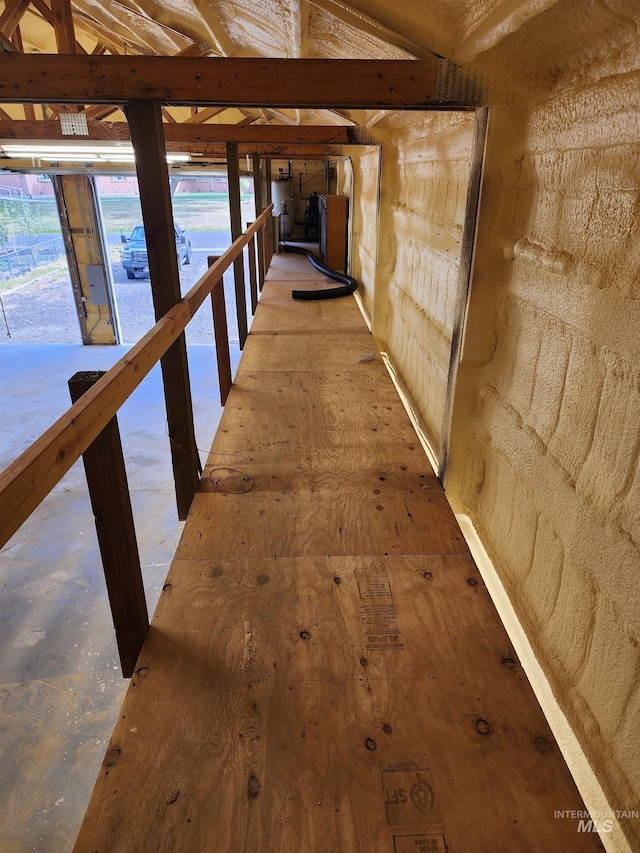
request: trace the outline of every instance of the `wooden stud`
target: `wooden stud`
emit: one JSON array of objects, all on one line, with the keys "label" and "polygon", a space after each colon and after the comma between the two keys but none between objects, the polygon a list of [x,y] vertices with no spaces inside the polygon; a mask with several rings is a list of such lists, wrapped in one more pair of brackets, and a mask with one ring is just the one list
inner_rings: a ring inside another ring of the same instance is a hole
[{"label": "wooden stud", "polygon": [[[241,198],[240,193],[238,144],[233,142],[226,144],[230,215],[232,240],[235,241],[242,233]],[[234,260],[234,269],[236,308],[239,336],[240,349],[243,349],[248,334],[247,321],[244,268],[243,255]]]},{"label": "wooden stud", "polygon": [[[272,204],[272,169],[270,160],[265,160],[264,168],[263,172],[264,176],[264,193],[265,205],[268,206]],[[265,250],[266,254],[265,261],[265,273],[269,269],[274,252],[273,245],[273,230],[272,223],[265,227]]]},{"label": "wooden stud", "polygon": [[[225,405],[232,384],[232,380],[226,308],[223,279],[222,275],[218,282],[211,291],[211,296],[216,354],[218,373],[221,405]],[[219,260],[219,256],[208,256],[207,260],[209,268]]]},{"label": "wooden stud", "polygon": [[[149,627],[149,622],[133,517],[122,448],[117,420],[114,416],[84,452],[83,460],[112,613],[123,676],[127,678],[131,677]],[[78,372],[68,381],[71,398],[74,403],[103,376],[104,372]]]},{"label": "wooden stud", "polygon": [[[259,155],[254,154],[252,158],[252,165],[254,189],[255,207],[255,214],[257,218],[263,210],[262,176],[261,163]],[[258,277],[259,290],[262,291],[265,279],[265,259],[263,233],[261,232],[257,237]]]},{"label": "wooden stud", "polygon": [[255,313],[258,302],[258,292],[256,266],[256,248],[254,239],[253,237],[247,245],[250,287],[251,307],[252,316]]},{"label": "wooden stud", "polygon": [[[156,320],[160,320],[181,298],[178,263],[160,104],[137,102],[127,105],[126,112],[136,159],[136,166],[146,239],[151,286]],[[161,360],[173,468],[179,519],[186,519],[199,479],[199,460],[195,436],[185,337],[182,333]]]}]

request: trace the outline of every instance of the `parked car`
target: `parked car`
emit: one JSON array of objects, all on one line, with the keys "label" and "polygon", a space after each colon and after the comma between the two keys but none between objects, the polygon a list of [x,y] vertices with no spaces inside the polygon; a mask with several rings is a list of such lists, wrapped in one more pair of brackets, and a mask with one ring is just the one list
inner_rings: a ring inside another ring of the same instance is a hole
[{"label": "parked car", "polygon": [[[149,276],[148,258],[144,226],[140,224],[135,226],[129,238],[121,233],[121,242],[125,245],[121,252],[121,261],[129,279],[135,279],[138,274]],[[190,265],[192,257],[191,242],[186,231],[182,230],[178,225],[174,224],[177,254],[180,264]]]}]

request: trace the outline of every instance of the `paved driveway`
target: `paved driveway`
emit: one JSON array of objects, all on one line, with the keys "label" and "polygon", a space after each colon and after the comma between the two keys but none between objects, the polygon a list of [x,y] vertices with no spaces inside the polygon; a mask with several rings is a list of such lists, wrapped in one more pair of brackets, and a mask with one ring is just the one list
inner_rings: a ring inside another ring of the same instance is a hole
[{"label": "paved driveway", "polygon": [[[81,339],[74,300],[68,275],[48,274],[21,288],[2,294],[2,300],[11,337],[7,333],[4,317],[0,316],[0,342],[13,341],[23,343],[80,343]],[[119,235],[109,235],[109,239],[113,278],[122,332],[122,343],[134,343],[148,331],[154,323],[154,317],[149,278],[129,280],[119,261]],[[207,269],[207,255],[221,253],[231,244],[230,232],[190,232],[193,252],[191,265],[180,267],[181,290],[184,295]],[[187,329],[187,343],[192,344],[213,344],[213,335],[210,302],[206,301]],[[233,279],[233,272],[229,271],[224,278],[230,341],[238,341],[238,336]]]}]

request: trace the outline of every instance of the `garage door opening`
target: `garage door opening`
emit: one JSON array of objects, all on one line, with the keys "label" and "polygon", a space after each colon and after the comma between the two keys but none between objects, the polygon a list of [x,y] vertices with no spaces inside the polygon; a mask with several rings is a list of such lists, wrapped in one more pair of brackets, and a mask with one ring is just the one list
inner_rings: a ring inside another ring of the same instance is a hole
[{"label": "garage door opening", "polygon": [[81,343],[81,339],[66,258],[60,223],[49,175],[1,175],[0,183],[0,341],[23,343]]},{"label": "garage door opening", "polygon": [[[83,310],[70,275],[52,181],[49,175],[12,175],[3,175],[0,191],[0,341],[21,343],[82,343],[82,334],[78,315]],[[118,343],[134,344],[149,330],[155,322],[149,277],[143,262],[133,271],[126,258],[133,247],[132,235],[143,225],[136,175],[119,174],[95,177],[98,214],[104,236],[109,298],[120,326],[115,336]],[[206,270],[208,255],[221,255],[231,244],[228,186],[226,173],[207,176],[171,177],[171,186],[174,221],[185,242],[178,244],[181,290],[184,295]],[[202,310],[187,330],[187,344],[213,344],[211,313]],[[224,282],[231,343],[238,341],[233,272],[228,271]],[[243,223],[255,219],[253,179],[244,175],[241,179],[241,202]]]},{"label": "garage door opening", "polygon": [[[135,343],[155,322],[146,255],[137,179],[133,176],[119,175],[98,179],[101,209],[108,243],[108,251],[123,343]],[[205,272],[209,255],[221,255],[232,243],[230,224],[228,183],[225,175],[171,177],[173,217],[176,228],[176,246],[179,259],[181,292],[185,294]],[[193,320],[186,332],[188,344],[213,344],[211,313],[203,310]],[[224,279],[230,342],[238,342],[233,272],[229,270]],[[252,178],[242,176],[241,181],[241,203],[243,222],[254,221],[255,211]]]}]

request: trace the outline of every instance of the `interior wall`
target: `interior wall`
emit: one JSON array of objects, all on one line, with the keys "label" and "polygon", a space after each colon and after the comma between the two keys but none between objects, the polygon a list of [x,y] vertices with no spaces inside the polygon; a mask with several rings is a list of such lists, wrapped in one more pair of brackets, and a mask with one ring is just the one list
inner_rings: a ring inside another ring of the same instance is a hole
[{"label": "interior wall", "polygon": [[[471,516],[554,692],[614,809],[624,812],[640,807],[640,656],[637,649],[640,632],[640,478],[638,456],[640,445],[640,61],[638,47],[640,8],[627,0],[597,4],[558,1],[481,56],[483,71],[493,74],[492,101],[469,307],[455,397],[446,492],[455,510]],[[374,307],[374,333],[391,357],[436,447],[439,441],[451,338],[452,318],[473,124],[471,114],[436,113],[389,116],[370,130],[384,146],[378,235],[360,227],[353,258],[363,277],[365,305]],[[377,213],[364,159],[353,157],[353,193],[365,219]],[[633,849],[640,849],[640,821],[622,816],[621,823]],[[375,274],[360,260],[377,256]]]},{"label": "interior wall", "polygon": [[[640,790],[640,658],[638,654],[640,582],[640,478],[637,465],[640,440],[640,326],[638,269],[640,257],[640,81],[637,45],[612,47],[568,73],[528,109],[492,109],[473,287],[451,439],[451,466],[445,487],[455,509],[469,513],[482,536],[556,695],[615,809],[637,809]],[[624,829],[640,850],[640,821],[626,820]]]},{"label": "interior wall", "polygon": [[474,123],[474,112],[437,112],[389,114],[372,129],[383,144],[381,193],[378,186],[378,155],[375,148],[353,156],[353,188],[355,193],[352,274],[361,280],[361,293],[366,308],[373,316],[373,331],[380,345],[388,354],[409,395],[430,442],[437,451],[441,437],[458,281],[459,262]]},{"label": "interior wall", "polygon": [[377,146],[363,146],[359,148],[351,146],[349,160],[341,164],[338,173],[338,193],[350,197],[349,223],[350,231],[350,273],[359,283],[358,293],[370,323],[373,323],[375,289],[378,254],[378,226],[381,149]]}]

